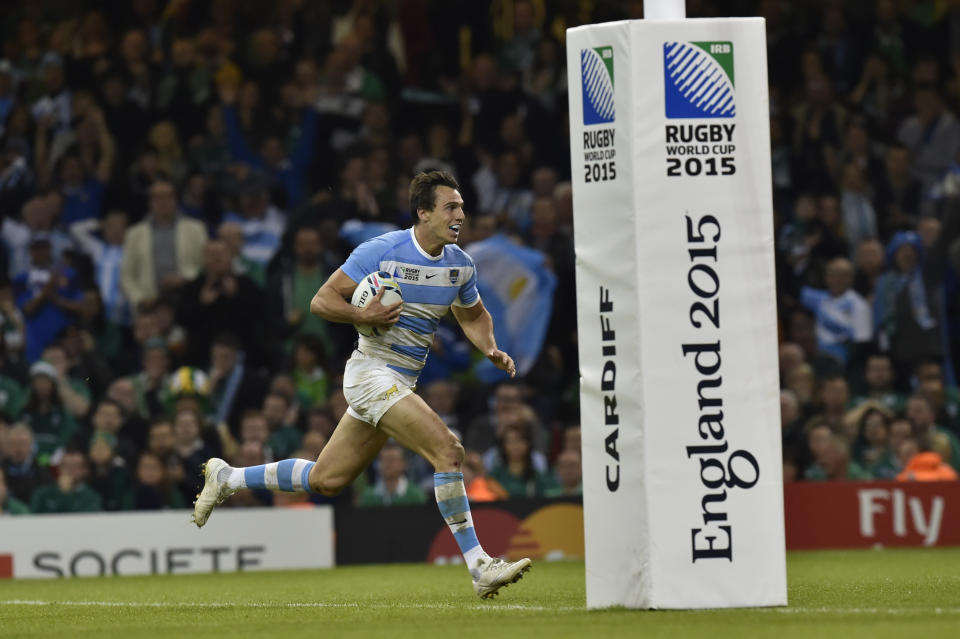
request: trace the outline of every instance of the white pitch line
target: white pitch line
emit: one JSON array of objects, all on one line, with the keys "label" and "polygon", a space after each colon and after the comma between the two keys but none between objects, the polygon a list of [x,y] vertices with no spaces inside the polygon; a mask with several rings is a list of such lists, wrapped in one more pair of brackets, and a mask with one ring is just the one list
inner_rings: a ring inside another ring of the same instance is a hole
[{"label": "white pitch line", "polygon": [[[497,611],[546,612],[586,612],[586,607],[551,607],[516,604],[477,604],[462,606],[451,604],[401,604],[306,602],[236,602],[143,602],[95,601],[12,600],[4,600],[0,605],[23,606],[51,606],[149,608],[272,608],[391,609],[474,610]],[[960,607],[894,608],[838,608],[816,607],[764,607],[760,608],[718,609],[717,612],[750,612],[788,614],[843,614],[866,615],[960,615]],[[683,612],[707,612],[704,610],[692,610]],[[681,612],[667,610],[661,612]]]},{"label": "white pitch line", "polygon": [[469,609],[490,611],[492,610],[529,611],[539,612],[548,611],[582,611],[586,608],[570,607],[548,607],[517,604],[500,604],[459,606],[452,604],[396,604],[308,602],[282,602],[278,603],[262,602],[149,602],[81,601],[25,600],[0,600],[0,605],[39,606],[117,607],[128,608],[176,608],[180,607],[203,608],[306,608],[419,609],[458,610]]},{"label": "white pitch line", "polygon": [[849,614],[908,615],[912,614],[925,615],[953,615],[960,614],[960,607],[938,607],[916,608],[839,608],[817,607],[790,607],[786,608],[768,608],[763,610],[773,612],[795,614]]}]

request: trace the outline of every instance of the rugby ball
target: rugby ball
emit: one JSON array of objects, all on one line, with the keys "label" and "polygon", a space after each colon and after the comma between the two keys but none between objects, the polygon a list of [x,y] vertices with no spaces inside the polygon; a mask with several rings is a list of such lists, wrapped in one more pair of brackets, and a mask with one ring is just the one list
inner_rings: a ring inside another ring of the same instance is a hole
[{"label": "rugby ball", "polygon": [[[380,271],[368,275],[358,284],[352,296],[351,303],[358,308],[366,308],[381,289],[386,289],[380,301],[382,305],[389,306],[403,301],[399,284],[394,279],[389,272]],[[380,337],[388,332],[390,327],[381,327],[368,325],[354,324],[359,334],[369,337]]]}]

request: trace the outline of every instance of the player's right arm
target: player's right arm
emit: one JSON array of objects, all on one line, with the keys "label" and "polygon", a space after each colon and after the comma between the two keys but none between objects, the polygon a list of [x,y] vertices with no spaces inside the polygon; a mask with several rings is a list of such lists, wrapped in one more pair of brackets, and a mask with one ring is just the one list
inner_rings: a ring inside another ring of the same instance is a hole
[{"label": "player's right arm", "polygon": [[332,322],[381,326],[388,326],[396,323],[399,317],[403,302],[384,307],[380,302],[384,289],[377,294],[365,308],[360,309],[349,302],[358,284],[345,274],[341,269],[337,269],[317,292],[310,304],[310,312]]}]

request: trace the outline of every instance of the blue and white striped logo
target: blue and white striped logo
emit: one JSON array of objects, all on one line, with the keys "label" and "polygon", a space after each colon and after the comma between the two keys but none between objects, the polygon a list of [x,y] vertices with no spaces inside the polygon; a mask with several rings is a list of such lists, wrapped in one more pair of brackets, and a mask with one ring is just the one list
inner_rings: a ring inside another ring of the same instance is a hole
[{"label": "blue and white striped logo", "polygon": [[736,115],[733,66],[733,45],[729,42],[668,42],[663,45],[665,89],[665,109],[667,118],[732,118]]},{"label": "blue and white striped logo", "polygon": [[615,118],[614,84],[613,65],[613,47],[608,46],[581,50],[581,78],[583,101],[583,115],[584,125],[600,124],[613,122]]}]

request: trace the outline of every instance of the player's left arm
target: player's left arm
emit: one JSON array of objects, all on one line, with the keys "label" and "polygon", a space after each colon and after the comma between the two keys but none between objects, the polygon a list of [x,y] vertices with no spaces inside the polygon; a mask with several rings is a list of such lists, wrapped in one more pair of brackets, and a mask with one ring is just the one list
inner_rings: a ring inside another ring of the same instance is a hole
[{"label": "player's left arm", "polygon": [[451,306],[452,313],[468,339],[492,362],[500,369],[509,373],[512,378],[516,375],[516,368],[513,359],[506,353],[498,349],[494,335],[493,322],[491,315],[485,308],[482,301],[478,299],[476,303],[468,307],[464,307],[455,305]]}]

